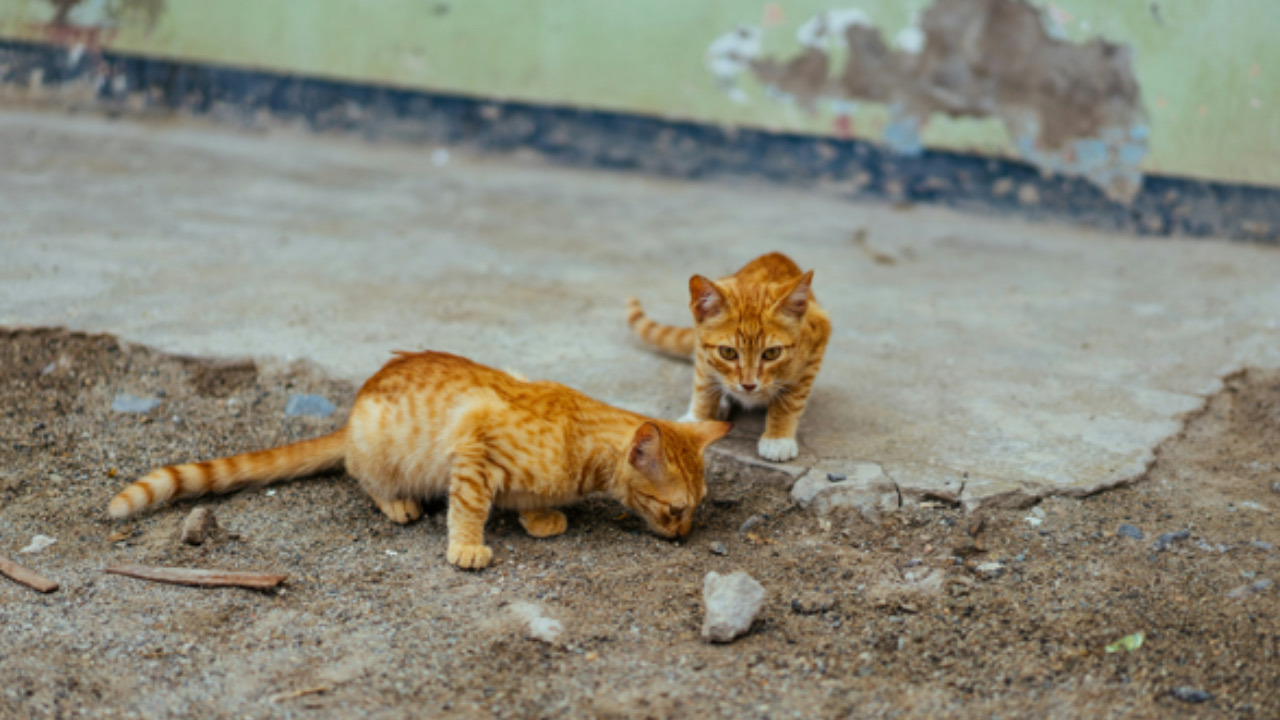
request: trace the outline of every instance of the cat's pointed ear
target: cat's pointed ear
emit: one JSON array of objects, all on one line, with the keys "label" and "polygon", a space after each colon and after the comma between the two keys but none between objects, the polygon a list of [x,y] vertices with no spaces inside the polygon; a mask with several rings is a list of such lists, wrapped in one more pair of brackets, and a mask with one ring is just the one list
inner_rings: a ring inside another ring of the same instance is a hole
[{"label": "cat's pointed ear", "polygon": [[777,314],[792,318],[797,320],[803,318],[807,310],[811,295],[811,287],[814,271],[810,270],[794,280],[784,285],[782,293],[774,306],[774,310]]},{"label": "cat's pointed ear", "polygon": [[730,432],[734,426],[733,422],[710,421],[704,421],[690,424],[693,435],[698,443],[700,449],[704,449],[711,444],[722,438]]},{"label": "cat's pointed ear", "polygon": [[701,323],[707,318],[716,316],[724,310],[725,298],[722,291],[710,280],[700,275],[695,274],[690,278],[689,285],[691,299],[690,306],[696,322]]},{"label": "cat's pointed ear", "polygon": [[629,454],[629,463],[637,470],[652,480],[656,481],[662,478],[664,465],[663,456],[663,443],[660,431],[654,423],[645,422],[636,431],[631,442]]}]

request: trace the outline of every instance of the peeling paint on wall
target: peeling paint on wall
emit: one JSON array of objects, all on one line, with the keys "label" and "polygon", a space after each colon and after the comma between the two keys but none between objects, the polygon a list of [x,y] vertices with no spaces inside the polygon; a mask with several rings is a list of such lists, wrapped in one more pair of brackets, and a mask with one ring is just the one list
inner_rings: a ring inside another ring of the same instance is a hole
[{"label": "peeling paint on wall", "polygon": [[[1051,6],[1046,12],[1022,0],[938,0],[894,36],[892,48],[864,11],[853,8],[823,12],[806,21],[796,33],[800,51],[788,58],[761,57],[762,29],[746,26],[736,30],[736,43],[726,34],[711,44],[719,63],[713,70],[721,87],[743,102],[750,100],[737,80],[748,71],[775,101],[793,103],[811,114],[826,108],[835,113],[838,133],[857,102],[880,103],[889,109],[890,120],[881,138],[892,150],[909,156],[923,153],[921,132],[933,114],[972,118],[999,117],[1020,156],[1047,173],[1084,177],[1101,188],[1114,200],[1130,203],[1142,186],[1141,162],[1148,150],[1149,124],[1141,99],[1130,47],[1097,38],[1076,45],[1051,30],[1062,24],[1061,11]],[[836,50],[845,56],[836,68]]]}]

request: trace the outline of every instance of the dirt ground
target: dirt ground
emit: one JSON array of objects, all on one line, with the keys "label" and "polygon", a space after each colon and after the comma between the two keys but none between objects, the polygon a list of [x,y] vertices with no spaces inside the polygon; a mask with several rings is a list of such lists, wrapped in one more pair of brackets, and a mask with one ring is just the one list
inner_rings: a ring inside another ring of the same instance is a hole
[{"label": "dirt ground", "polygon": [[[818,517],[793,506],[783,476],[716,462],[708,473],[710,493],[686,542],[663,542],[609,501],[588,501],[569,508],[569,532],[548,541],[528,538],[510,513],[494,516],[487,532],[501,564],[476,574],[446,565],[443,506],[409,527],[394,526],[341,474],[180,504],[123,523],[106,519],[106,502],[128,481],[157,465],[229,454],[320,434],[339,425],[355,389],[302,365],[271,367],[173,357],[107,337],[24,329],[0,334],[0,553],[61,582],[61,590],[45,596],[0,577],[0,718],[30,717],[700,717],[1280,717],[1280,589],[1263,581],[1280,579],[1280,373],[1242,372],[1163,449],[1148,476],[1129,487],[1082,499],[1052,498],[1033,508],[995,510],[974,517],[942,504],[905,508],[877,517]],[[752,632],[730,645],[707,645],[699,637],[703,575],[739,569],[757,577],[769,594]],[[177,588],[101,573],[102,567],[125,562],[289,573],[285,591]],[[224,531],[198,548],[177,541],[181,520],[196,505],[212,508]],[[325,394],[340,410],[324,421],[284,416],[287,398],[302,392]],[[160,407],[145,415],[111,412],[112,399],[120,392],[161,397]],[[531,638],[522,612],[557,618],[564,630],[553,643]],[[1106,652],[1105,646],[1139,631],[1146,639],[1135,651]],[[38,553],[18,554],[38,533],[58,540]],[[1125,522],[1142,531],[1143,540],[1116,534]],[[1157,551],[1158,535],[1189,530]]]}]

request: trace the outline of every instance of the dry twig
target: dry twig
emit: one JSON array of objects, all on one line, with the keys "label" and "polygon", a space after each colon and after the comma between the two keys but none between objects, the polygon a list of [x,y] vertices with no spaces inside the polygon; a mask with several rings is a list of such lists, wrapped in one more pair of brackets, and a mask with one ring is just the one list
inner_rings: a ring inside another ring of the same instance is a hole
[{"label": "dry twig", "polygon": [[141,579],[175,584],[206,587],[232,586],[256,589],[271,589],[281,584],[289,576],[282,574],[195,569],[189,568],[155,567],[136,565],[106,567],[105,572]]},{"label": "dry twig", "polygon": [[59,584],[42,576],[35,572],[16,563],[4,556],[0,556],[0,573],[5,575],[18,582],[43,593],[49,593],[55,591],[59,588]]},{"label": "dry twig", "polygon": [[269,699],[272,703],[277,703],[288,700],[294,699],[308,695],[324,693],[330,689],[324,685],[283,692],[272,695]]}]

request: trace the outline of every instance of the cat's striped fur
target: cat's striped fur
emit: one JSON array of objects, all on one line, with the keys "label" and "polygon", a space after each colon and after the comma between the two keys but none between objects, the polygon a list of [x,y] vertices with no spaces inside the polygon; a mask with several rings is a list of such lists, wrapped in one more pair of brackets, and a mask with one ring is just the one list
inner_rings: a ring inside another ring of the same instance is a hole
[{"label": "cat's striped fur", "polygon": [[831,330],[828,314],[820,308],[810,289],[814,271],[804,272],[782,253],[769,253],[750,262],[735,274],[714,282],[698,274],[690,277],[690,306],[695,323],[693,327],[662,326],[647,317],[635,297],[628,301],[628,325],[646,342],[665,352],[685,357],[694,356],[695,374],[691,404],[682,421],[700,421],[727,417],[732,403],[748,408],[767,407],[766,428],[758,444],[758,453],[767,460],[786,461],[798,456],[797,429],[823,358]]},{"label": "cat's striped fur", "polygon": [[705,494],[703,450],[730,430],[729,423],[709,422],[690,425],[653,419],[609,406],[554,382],[531,382],[444,352],[400,353],[365,383],[356,398],[346,427],[321,438],[218,460],[160,468],[126,488],[108,505],[111,516],[124,517],[175,498],[233,490],[345,466],[388,517],[402,524],[422,515],[422,500],[434,495],[448,495],[448,561],[463,568],[483,568],[491,562],[492,552],[483,542],[483,528],[492,506],[517,509],[526,531],[539,538],[564,532],[567,519],[554,508],[591,493],[605,493],[641,514],[657,534],[675,538],[689,533],[694,511]]}]

